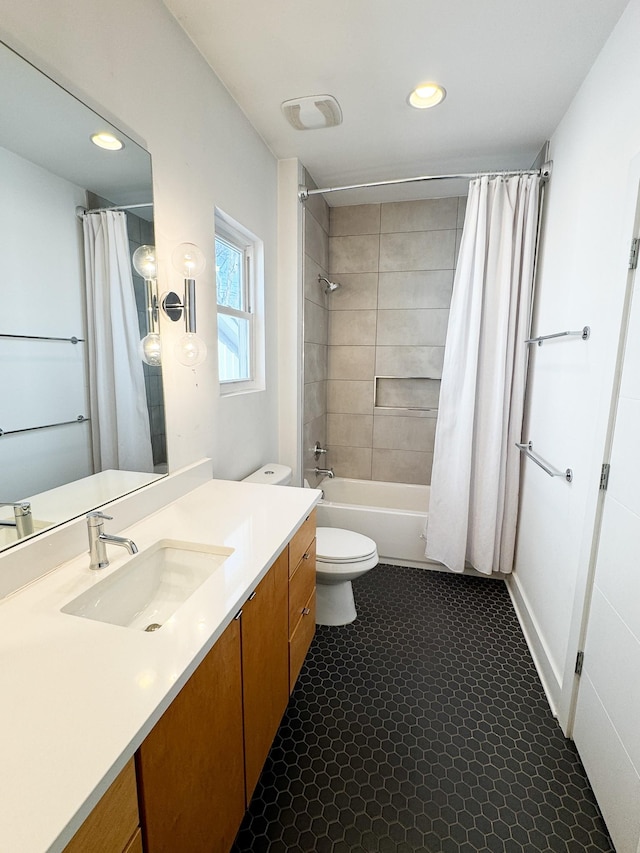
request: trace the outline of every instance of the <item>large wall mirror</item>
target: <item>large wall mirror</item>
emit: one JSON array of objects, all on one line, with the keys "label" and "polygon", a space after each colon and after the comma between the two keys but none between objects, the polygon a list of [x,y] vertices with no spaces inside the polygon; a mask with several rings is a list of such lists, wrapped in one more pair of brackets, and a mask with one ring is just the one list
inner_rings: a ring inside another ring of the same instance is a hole
[{"label": "large wall mirror", "polygon": [[[0,257],[0,284],[4,309],[0,314],[0,357],[3,381],[0,396],[0,504],[0,543],[1,550],[142,486],[167,472],[167,459],[161,366],[142,362],[137,343],[151,330],[150,282],[137,275],[130,262],[136,247],[154,244],[151,158],[147,151],[0,42]],[[124,144],[118,151],[96,146],[90,137],[108,131]],[[29,511],[11,505],[29,503]]]}]

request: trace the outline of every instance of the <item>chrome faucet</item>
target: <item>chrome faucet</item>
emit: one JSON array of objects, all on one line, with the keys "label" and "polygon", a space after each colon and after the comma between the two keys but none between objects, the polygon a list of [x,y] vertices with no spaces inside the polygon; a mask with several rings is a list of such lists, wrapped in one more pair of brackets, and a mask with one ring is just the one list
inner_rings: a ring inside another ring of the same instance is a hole
[{"label": "chrome faucet", "polygon": [[0,526],[11,527],[15,527],[17,538],[21,538],[33,534],[34,530],[30,503],[27,501],[21,501],[17,502],[0,502],[0,506],[9,506],[13,507],[15,521],[0,520]]},{"label": "chrome faucet", "polygon": [[316,467],[314,470],[316,477],[322,476],[326,476],[330,478],[334,478],[334,473],[333,468],[325,469]]},{"label": "chrome faucet", "polygon": [[90,561],[90,569],[99,569],[106,568],[109,564],[106,549],[106,543],[114,544],[125,548],[132,555],[138,552],[138,548],[131,539],[110,534],[104,533],[104,520],[112,520],[112,517],[95,510],[87,514]]}]

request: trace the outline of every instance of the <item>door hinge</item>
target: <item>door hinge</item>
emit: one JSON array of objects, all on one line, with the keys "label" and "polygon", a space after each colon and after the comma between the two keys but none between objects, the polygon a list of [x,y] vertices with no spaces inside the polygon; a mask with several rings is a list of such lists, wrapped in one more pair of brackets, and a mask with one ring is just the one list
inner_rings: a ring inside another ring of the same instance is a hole
[{"label": "door hinge", "polygon": [[638,264],[638,258],[640,247],[640,238],[633,238],[631,244],[629,259],[629,269],[636,269]]},{"label": "door hinge", "polygon": [[584,651],[578,651],[576,659],[575,669],[574,671],[576,675],[581,675],[583,667],[584,657]]},{"label": "door hinge", "polygon": [[599,490],[607,490],[608,486],[610,470],[610,463],[604,463],[602,464]]}]

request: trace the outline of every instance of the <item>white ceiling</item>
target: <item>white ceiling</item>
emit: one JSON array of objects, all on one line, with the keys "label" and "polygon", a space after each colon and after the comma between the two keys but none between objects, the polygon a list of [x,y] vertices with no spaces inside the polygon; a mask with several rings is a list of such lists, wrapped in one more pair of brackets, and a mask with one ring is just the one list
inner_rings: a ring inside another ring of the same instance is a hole
[{"label": "white ceiling", "polygon": [[[321,187],[427,174],[530,167],[545,140],[549,138],[629,0],[244,0],[163,0],[278,158],[299,157]],[[344,121],[340,127],[298,132],[289,126],[279,108],[284,99],[324,93],[332,94],[342,106]],[[418,111],[407,106],[406,97],[416,84],[435,79],[447,90],[447,99],[437,108]],[[368,190],[365,195],[341,194],[326,197],[330,204],[380,200]],[[436,183],[439,196],[443,194],[443,184]]]}]

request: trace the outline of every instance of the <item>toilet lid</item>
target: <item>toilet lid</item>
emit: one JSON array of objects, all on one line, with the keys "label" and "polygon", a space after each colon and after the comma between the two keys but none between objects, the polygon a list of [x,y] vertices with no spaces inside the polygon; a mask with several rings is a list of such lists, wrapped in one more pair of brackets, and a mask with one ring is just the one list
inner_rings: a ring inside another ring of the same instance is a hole
[{"label": "toilet lid", "polygon": [[359,561],[372,557],[377,551],[376,543],[368,537],[353,531],[337,528],[318,527],[316,532],[317,560],[320,562],[345,563]]}]

